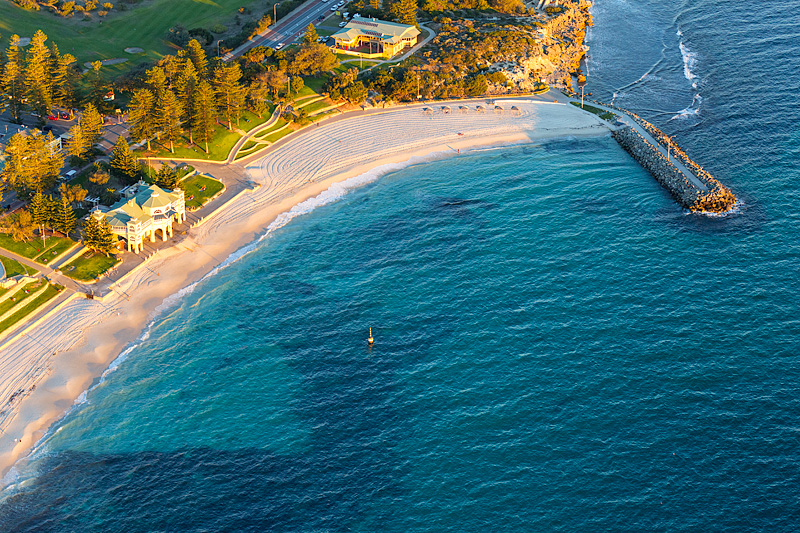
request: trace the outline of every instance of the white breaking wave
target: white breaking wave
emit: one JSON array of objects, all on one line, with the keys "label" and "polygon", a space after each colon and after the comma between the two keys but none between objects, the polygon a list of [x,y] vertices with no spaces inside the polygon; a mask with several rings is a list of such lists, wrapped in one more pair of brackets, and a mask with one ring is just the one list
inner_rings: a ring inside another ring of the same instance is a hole
[{"label": "white breaking wave", "polygon": [[700,107],[703,100],[702,95],[696,94],[693,99],[691,105],[684,109],[679,111],[675,115],[670,118],[670,120],[681,119],[687,119],[688,117],[695,116],[699,115],[700,111]]},{"label": "white breaking wave", "polygon": [[[697,89],[697,85],[698,77],[694,71],[697,63],[698,57],[697,53],[690,51],[682,41],[679,41],[679,46],[683,60],[684,70],[684,75],[692,84],[693,88]],[[679,29],[677,33],[679,39],[683,34]]]}]

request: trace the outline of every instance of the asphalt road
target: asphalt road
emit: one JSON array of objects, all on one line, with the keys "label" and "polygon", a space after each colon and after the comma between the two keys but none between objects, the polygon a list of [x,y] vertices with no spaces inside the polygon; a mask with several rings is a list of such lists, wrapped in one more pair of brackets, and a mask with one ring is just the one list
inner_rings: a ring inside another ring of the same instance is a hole
[{"label": "asphalt road", "polygon": [[279,42],[287,46],[299,38],[310,23],[318,24],[320,15],[326,18],[334,13],[329,9],[336,4],[337,0],[329,0],[325,3],[320,0],[309,0],[296,11],[288,15],[254,39],[245,43],[234,51],[223,57],[226,61],[240,56],[252,47],[261,46],[276,47]]}]

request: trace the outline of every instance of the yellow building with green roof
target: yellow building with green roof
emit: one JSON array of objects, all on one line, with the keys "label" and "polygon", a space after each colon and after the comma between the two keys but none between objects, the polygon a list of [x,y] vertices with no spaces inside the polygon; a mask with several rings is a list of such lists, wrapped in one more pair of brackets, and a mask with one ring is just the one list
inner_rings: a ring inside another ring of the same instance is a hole
[{"label": "yellow building with green roof", "polygon": [[417,42],[420,31],[414,26],[384,21],[372,18],[362,18],[358,17],[351,20],[340,30],[331,35],[335,42],[334,50],[352,55],[358,55],[366,57],[377,57],[390,58],[398,54],[407,48],[413,47]]},{"label": "yellow building with green roof", "polygon": [[148,185],[141,181],[134,188],[126,189],[127,197],[112,205],[108,211],[104,212],[98,208],[91,214],[99,220],[106,219],[110,226],[113,233],[119,236],[126,241],[128,250],[138,254],[143,248],[145,238],[149,238],[150,242],[155,242],[156,232],[160,230],[162,241],[173,235],[172,223],[186,221],[184,191],[178,188],[171,191],[161,188],[156,185]]}]

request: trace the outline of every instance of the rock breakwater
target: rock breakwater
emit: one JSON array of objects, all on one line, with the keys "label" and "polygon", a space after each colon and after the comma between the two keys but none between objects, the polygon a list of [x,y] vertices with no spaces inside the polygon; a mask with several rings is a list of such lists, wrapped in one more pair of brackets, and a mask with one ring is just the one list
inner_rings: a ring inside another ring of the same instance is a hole
[{"label": "rock breakwater", "polygon": [[[662,185],[666,188],[683,207],[699,212],[723,213],[732,209],[736,201],[735,196],[724,186],[690,159],[670,140],[670,148],[675,155],[675,159],[681,162],[705,186],[706,191],[693,182],[651,143],[631,127],[626,127],[612,133],[613,138]],[[651,125],[649,126],[668,140],[670,138]],[[654,138],[659,139],[659,137],[648,131]]]},{"label": "rock breakwater", "polygon": [[614,132],[613,137],[630,155],[655,177],[658,182],[668,190],[681,205],[695,212],[724,213],[732,209],[736,203],[736,199],[729,189],[723,185],[684,153],[673,140],[659,129],[635,114],[619,108],[615,108],[625,113],[646,131],[657,142],[669,150],[670,155],[690,172],[705,186],[705,191],[694,183],[651,143],[631,127],[627,127]]}]

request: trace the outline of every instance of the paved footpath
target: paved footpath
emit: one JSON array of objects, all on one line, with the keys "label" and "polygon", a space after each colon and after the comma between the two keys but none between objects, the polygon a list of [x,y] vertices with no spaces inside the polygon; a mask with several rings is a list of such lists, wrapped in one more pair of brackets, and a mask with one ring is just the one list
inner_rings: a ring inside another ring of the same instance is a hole
[{"label": "paved footpath", "polygon": [[[608,107],[594,102],[586,103],[586,104],[614,114],[619,117],[619,121],[626,125],[631,127],[645,139],[659,150],[661,154],[692,182],[697,188],[704,192],[709,192],[707,186],[692,172],[687,168],[678,160],[670,155],[669,150],[661,144],[646,130],[631,117],[626,113],[618,109]],[[568,97],[568,100],[576,102],[580,104],[580,99]]]}]

